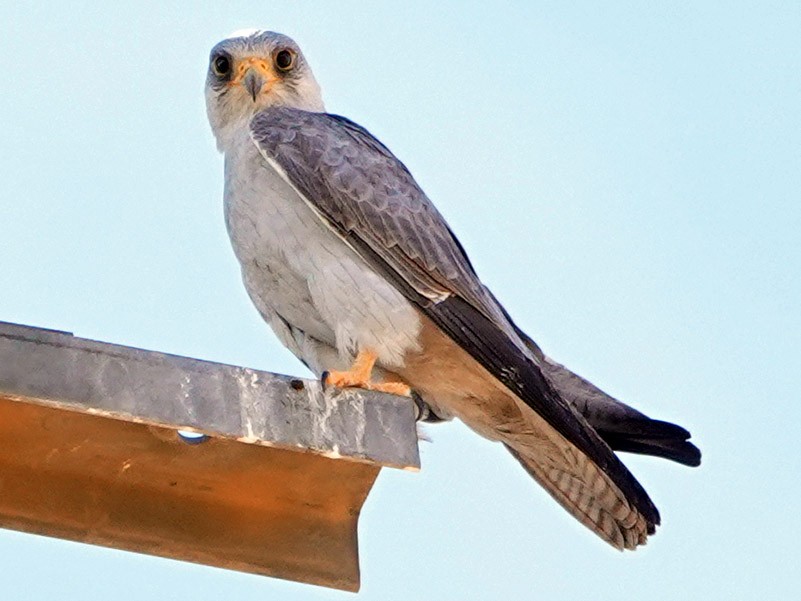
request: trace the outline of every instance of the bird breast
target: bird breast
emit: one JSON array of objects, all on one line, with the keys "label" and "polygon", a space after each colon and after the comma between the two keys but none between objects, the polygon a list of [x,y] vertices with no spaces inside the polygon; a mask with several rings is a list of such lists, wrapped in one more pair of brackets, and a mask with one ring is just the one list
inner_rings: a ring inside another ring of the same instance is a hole
[{"label": "bird breast", "polygon": [[337,349],[341,356],[351,356],[364,347],[376,351],[379,365],[390,368],[401,366],[408,351],[417,350],[420,325],[418,313],[405,298],[358,255],[261,156],[249,136],[230,146],[225,155],[225,220],[235,253],[240,262],[247,291],[262,314],[273,312],[295,328]]}]

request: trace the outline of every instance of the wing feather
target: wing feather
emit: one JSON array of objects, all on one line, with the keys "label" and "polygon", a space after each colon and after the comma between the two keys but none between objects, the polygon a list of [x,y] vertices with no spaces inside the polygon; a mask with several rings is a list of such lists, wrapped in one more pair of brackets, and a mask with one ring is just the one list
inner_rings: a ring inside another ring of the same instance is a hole
[{"label": "wing feather", "polygon": [[[556,392],[545,376],[539,358],[530,352],[499,304],[480,281],[461,246],[442,217],[401,162],[367,130],[342,117],[287,108],[270,108],[256,115],[251,123],[251,137],[266,160],[278,166],[292,186],[369,264],[392,283],[451,338],[597,466],[608,477],[645,520],[650,533],[659,522],[659,514],[645,491],[585,419]],[[540,467],[533,468],[530,464],[526,467],[540,482],[551,481],[549,488],[561,503],[573,503],[573,514],[588,502],[581,496],[553,492],[560,485]],[[605,537],[617,545],[624,534],[610,530]]]}]

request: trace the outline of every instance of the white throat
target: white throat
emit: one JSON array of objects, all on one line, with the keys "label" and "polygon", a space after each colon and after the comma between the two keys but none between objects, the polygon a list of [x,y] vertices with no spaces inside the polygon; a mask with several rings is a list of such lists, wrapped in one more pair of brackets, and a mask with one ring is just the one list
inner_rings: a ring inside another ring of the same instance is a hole
[{"label": "white throat", "polygon": [[241,98],[241,102],[234,102],[222,104],[214,92],[207,89],[207,113],[209,121],[217,142],[218,151],[225,152],[242,133],[247,131],[251,119],[259,112],[271,106],[285,106],[311,112],[324,112],[325,110],[319,87],[313,78],[309,77],[303,83],[297,93],[290,97],[282,96],[280,91],[274,91],[274,96],[260,98],[255,104],[248,98]]}]

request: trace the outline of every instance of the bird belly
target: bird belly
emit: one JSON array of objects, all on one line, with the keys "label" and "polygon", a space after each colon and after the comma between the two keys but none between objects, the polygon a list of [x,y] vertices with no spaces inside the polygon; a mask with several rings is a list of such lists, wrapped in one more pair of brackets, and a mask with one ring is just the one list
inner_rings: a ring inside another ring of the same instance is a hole
[{"label": "bird belly", "polygon": [[[226,179],[225,206],[226,222],[235,253],[241,265],[246,288],[255,305],[271,325],[277,317],[302,333],[336,349],[341,358],[348,359],[361,349],[370,349],[377,353],[379,365],[390,368],[402,365],[407,351],[418,349],[419,316],[413,307],[392,285],[379,275],[269,166],[253,147],[253,151],[245,150],[238,156],[226,155]],[[317,359],[312,357],[301,357],[309,363]]]}]

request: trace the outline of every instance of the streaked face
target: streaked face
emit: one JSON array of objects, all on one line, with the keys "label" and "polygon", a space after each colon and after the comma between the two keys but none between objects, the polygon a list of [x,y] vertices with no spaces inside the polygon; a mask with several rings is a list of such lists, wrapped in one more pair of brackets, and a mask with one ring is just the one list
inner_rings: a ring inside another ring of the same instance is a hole
[{"label": "streaked face", "polygon": [[232,37],[217,44],[211,51],[206,82],[207,111],[211,125],[221,145],[227,129],[241,125],[244,119],[248,121],[258,111],[271,106],[285,106],[312,111],[324,111],[319,87],[298,45],[289,37],[273,32],[256,31],[252,33]]}]

